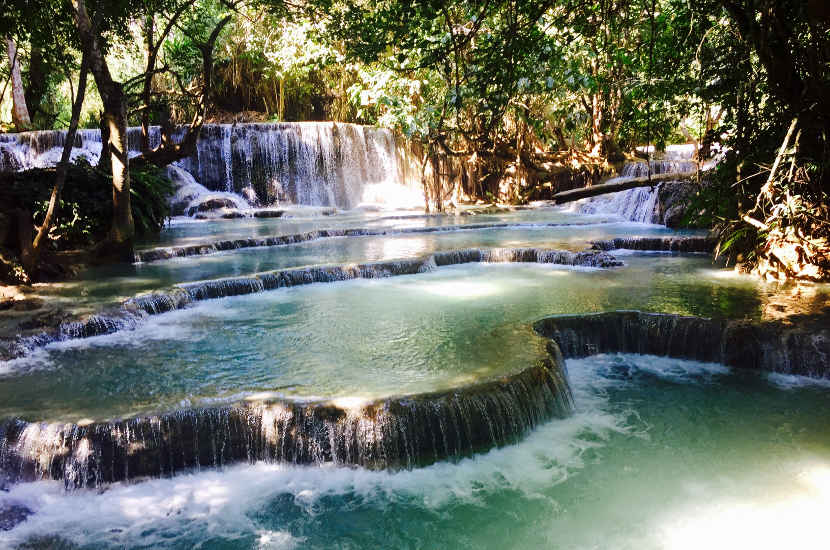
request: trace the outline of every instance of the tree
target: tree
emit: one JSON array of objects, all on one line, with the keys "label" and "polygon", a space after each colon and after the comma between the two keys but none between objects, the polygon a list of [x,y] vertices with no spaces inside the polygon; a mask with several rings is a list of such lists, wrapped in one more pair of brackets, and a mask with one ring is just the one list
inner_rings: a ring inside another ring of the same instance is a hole
[{"label": "tree", "polygon": [[[127,134],[127,100],[123,84],[113,78],[106,60],[106,45],[100,24],[103,19],[101,6],[95,6],[99,9],[93,22],[87,9],[85,0],[71,0],[73,16],[81,44],[82,49],[87,52],[89,69],[93,76],[103,103],[102,123],[106,128],[107,140],[106,149],[109,154],[113,188],[113,214],[112,227],[106,252],[125,259],[131,259],[135,228],[130,205],[130,179]],[[116,17],[125,18],[129,15],[128,9],[116,13]]]},{"label": "tree", "polygon": [[13,122],[17,131],[24,131],[31,129],[31,122],[26,104],[25,92],[21,75],[19,53],[13,38],[6,38],[8,58],[10,65],[12,98],[13,98],[12,116]]},{"label": "tree", "polygon": [[[143,25],[146,50],[146,64],[144,73],[128,81],[127,85],[140,84],[141,90],[133,95],[138,98],[138,108],[142,129],[141,155],[133,160],[137,165],[150,164],[162,167],[193,154],[209,107],[212,102],[214,62],[214,50],[220,34],[232,19],[232,13],[242,2],[228,0],[213,6],[210,2],[200,3],[196,0],[184,0],[165,7],[166,13],[160,32],[156,33],[157,17],[163,16],[159,6],[145,6]],[[199,74],[185,75],[171,63],[165,63],[163,67],[158,67],[159,57],[166,40],[174,28],[178,28],[201,59]],[[170,116],[170,98],[183,99],[195,105],[194,113],[182,139],[176,144],[173,137],[175,129]],[[149,137],[152,114],[157,116],[161,126],[161,142],[155,149],[151,149]],[[162,75],[167,76],[177,89],[154,90],[153,80]],[[191,85],[184,85],[188,76]]]}]

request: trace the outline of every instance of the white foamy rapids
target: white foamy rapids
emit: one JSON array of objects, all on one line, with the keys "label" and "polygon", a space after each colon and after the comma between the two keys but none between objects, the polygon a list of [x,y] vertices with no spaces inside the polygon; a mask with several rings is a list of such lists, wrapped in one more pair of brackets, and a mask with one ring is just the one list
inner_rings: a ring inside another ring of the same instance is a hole
[{"label": "white foamy rapids", "polygon": [[[591,215],[613,215],[628,221],[649,224],[654,223],[655,214],[659,193],[659,186],[652,187],[640,187],[579,200],[566,208],[570,211]],[[614,178],[607,183],[612,183],[626,178]]]},{"label": "white foamy rapids", "polygon": [[[666,381],[682,384],[710,383],[716,380],[718,376],[729,374],[732,369],[722,364],[679,359],[663,356],[624,354],[600,354],[582,359],[572,359],[568,361],[569,378],[573,380],[576,375],[574,369],[580,369],[588,372],[590,376],[604,380],[606,384],[617,385],[624,384],[638,377],[647,376],[656,377]],[[577,381],[577,386],[589,384],[587,380]]]},{"label": "white foamy rapids", "polygon": [[766,379],[773,385],[784,390],[807,388],[811,387],[816,388],[830,388],[830,379],[826,378],[817,378],[805,376],[771,372],[766,374]]},{"label": "white foamy rapids", "polygon": [[54,533],[79,544],[123,545],[139,541],[146,546],[172,546],[179,540],[207,540],[213,536],[232,537],[255,534],[275,543],[277,548],[290,548],[303,542],[289,533],[265,531],[252,519],[252,513],[284,494],[311,516],[322,498],[340,495],[356,497],[359,502],[384,506],[405,503],[436,511],[461,503],[479,505],[490,494],[508,489],[556,508],[543,489],[566,481],[586,465],[582,457],[605,445],[613,433],[641,436],[630,427],[638,423],[625,412],[612,412],[607,391],[631,383],[613,371],[625,366],[678,382],[693,383],[726,369],[717,365],[637,355],[609,355],[567,361],[575,405],[574,415],[562,420],[555,420],[542,425],[521,442],[454,463],[438,463],[426,468],[395,472],[321,466],[308,467],[260,463],[192,473],[169,479],[156,479],[137,484],[114,484],[101,494],[93,490],[64,491],[63,484],[52,482],[25,483],[12,486],[7,494],[0,493],[0,502],[24,505],[35,513],[12,531],[0,535],[0,542],[13,546],[35,535]]},{"label": "white foamy rapids", "polygon": [[119,546],[140,540],[147,547],[173,545],[176,538],[203,539],[215,535],[226,537],[260,531],[248,515],[281,495],[288,495],[309,514],[313,514],[317,502],[326,497],[338,495],[356,495],[361,501],[382,503],[415,502],[427,509],[436,510],[455,502],[476,503],[487,493],[508,489],[516,490],[532,498],[543,498],[540,488],[565,481],[572,471],[583,467],[582,454],[602,445],[610,432],[624,429],[618,418],[598,410],[590,410],[561,421],[548,423],[518,445],[496,450],[458,463],[440,463],[427,468],[395,473],[371,471],[357,468],[307,467],[260,463],[188,474],[131,485],[113,484],[103,494],[87,489],[66,494],[61,483],[41,482],[15,485],[1,500],[26,506],[35,513],[11,532],[0,534],[0,545],[14,546],[34,535],[54,533],[80,544],[98,543]]},{"label": "white foamy rapids", "polygon": [[192,175],[181,167],[172,165],[167,168],[167,174],[173,183],[176,189],[174,196],[170,199],[172,214],[176,215],[187,214],[191,212],[195,213],[199,206],[207,201],[218,199],[222,201],[229,201],[233,208],[243,211],[249,211],[252,207],[244,197],[234,193],[211,191],[196,181]]},{"label": "white foamy rapids", "polygon": [[529,498],[550,500],[540,492],[545,487],[563,482],[584,466],[583,454],[604,445],[611,433],[628,431],[625,417],[607,412],[606,383],[596,381],[588,367],[575,376],[576,408],[573,416],[544,424],[521,442],[454,463],[442,462],[425,468],[395,472],[324,466],[309,467],[260,463],[180,475],[171,479],[158,479],[136,484],[113,484],[103,493],[93,490],[65,491],[62,482],[25,483],[12,486],[7,494],[0,493],[0,503],[24,505],[35,513],[11,531],[0,534],[0,545],[14,546],[33,536],[54,533],[75,543],[119,546],[140,541],[143,546],[174,546],[178,540],[205,540],[217,535],[227,539],[255,532],[290,548],[303,541],[287,533],[264,532],[251,518],[251,512],[261,508],[281,495],[288,495],[309,514],[314,514],[316,504],[323,498],[338,495],[353,495],[363,502],[384,505],[413,502],[429,510],[437,510],[455,503],[478,503],[489,493],[507,489],[517,491]]}]

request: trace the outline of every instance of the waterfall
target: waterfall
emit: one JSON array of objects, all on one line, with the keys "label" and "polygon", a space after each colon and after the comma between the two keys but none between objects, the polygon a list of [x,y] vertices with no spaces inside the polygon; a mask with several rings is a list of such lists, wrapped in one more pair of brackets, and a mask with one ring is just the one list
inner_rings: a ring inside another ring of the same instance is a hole
[{"label": "waterfall", "polygon": [[[576,207],[581,214],[606,214],[618,216],[626,220],[641,223],[653,223],[655,209],[658,198],[658,186],[653,187],[640,187],[581,200],[577,202]],[[608,183],[613,183],[627,178],[612,178]]]},{"label": "waterfall", "polygon": [[176,412],[127,420],[81,424],[39,423],[11,420],[0,424],[0,475],[12,480],[62,479],[67,488],[99,486],[103,483],[147,477],[169,476],[181,470],[217,467],[241,461],[258,461],[359,466],[372,469],[410,469],[443,460],[455,460],[517,441],[533,428],[552,418],[566,416],[572,408],[572,399],[565,375],[563,356],[554,349],[548,358],[520,372],[492,380],[443,391],[365,401],[349,397],[324,401],[297,401],[276,399]]},{"label": "waterfall", "polygon": [[581,357],[602,353],[631,353],[657,355],[719,363],[732,367],[822,378],[830,376],[830,330],[826,315],[820,314],[803,318],[797,327],[785,322],[754,322],[742,319],[728,320],[670,314],[629,311],[615,311],[592,314],[554,316],[539,320],[534,325],[536,332],[552,340],[566,357]]},{"label": "waterfall", "polygon": [[649,251],[699,253],[710,253],[715,249],[716,239],[709,237],[687,236],[672,236],[670,237],[619,237],[612,239],[594,241],[590,243],[595,250],[611,251],[621,249]]},{"label": "waterfall", "polygon": [[[423,195],[419,178],[407,163],[405,152],[391,130],[344,123],[320,122],[263,124],[216,124],[203,127],[193,155],[176,163],[175,167],[190,174],[195,182],[208,191],[243,196],[256,205],[288,204],[335,207],[349,209],[369,202],[395,207],[423,206]],[[0,135],[0,170],[17,170],[53,166],[59,161],[66,133],[62,131],[42,131]],[[101,149],[101,139],[99,130],[80,130],[76,136],[72,158],[85,157],[91,162],[97,162]],[[128,143],[131,157],[140,154],[141,128],[128,128]],[[151,148],[160,144],[160,129],[152,126],[150,134]],[[179,129],[175,138],[181,139],[185,130]],[[187,179],[179,172],[179,180]]]},{"label": "waterfall", "polygon": [[[599,214],[614,215],[626,220],[641,223],[659,223],[660,217],[658,213],[659,184],[652,187],[640,187],[579,200],[569,208],[583,214]],[[609,179],[606,183],[621,183],[632,179],[648,177],[649,171],[653,175],[676,173],[688,174],[696,171],[698,165],[692,160],[695,150],[693,144],[668,146],[660,155],[662,158],[645,162],[628,162],[624,164],[619,176]]]}]

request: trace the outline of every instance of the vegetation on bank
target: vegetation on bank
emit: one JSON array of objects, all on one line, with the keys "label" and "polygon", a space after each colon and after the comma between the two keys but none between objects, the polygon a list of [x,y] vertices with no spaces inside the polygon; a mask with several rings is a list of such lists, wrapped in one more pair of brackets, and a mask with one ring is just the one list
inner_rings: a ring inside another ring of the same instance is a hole
[{"label": "vegetation on bank", "polygon": [[[50,201],[56,169],[37,169],[12,173],[0,173],[0,200],[4,206],[0,216],[0,280],[19,284],[37,280],[63,279],[70,275],[77,264],[97,263],[106,243],[113,214],[111,175],[81,160],[68,166],[62,197],[55,211],[55,221],[50,228],[43,256],[35,271],[26,270],[20,261],[20,250],[33,239],[30,219],[36,228],[42,224]],[[169,199],[173,191],[171,182],[161,170],[155,167],[145,167],[132,172],[131,205],[137,236],[147,236],[158,234],[169,215]]]},{"label": "vegetation on bank", "polygon": [[[114,214],[107,240],[128,252],[134,237],[132,177],[136,168],[161,167],[191,153],[205,121],[326,119],[388,126],[423,144],[423,175],[428,207],[440,211],[454,194],[441,174],[452,173],[463,183],[462,198],[515,201],[544,198],[573,185],[597,184],[621,160],[645,155],[635,147],[694,141],[702,162],[721,150],[723,158],[693,201],[686,221],[714,228],[720,238],[719,254],[771,278],[828,278],[828,129],[830,125],[830,7],[821,0],[547,0],[451,0],[356,2],[348,0],[39,0],[16,3],[0,16],[0,30],[13,54],[3,67],[10,92],[0,99],[18,129],[101,126],[107,139],[100,170],[109,175]],[[155,149],[145,139],[138,159],[123,159],[125,126],[161,124],[165,138]],[[61,169],[57,169],[53,194],[60,205]],[[29,258],[39,254],[37,234]],[[20,107],[25,99],[28,122]]]}]

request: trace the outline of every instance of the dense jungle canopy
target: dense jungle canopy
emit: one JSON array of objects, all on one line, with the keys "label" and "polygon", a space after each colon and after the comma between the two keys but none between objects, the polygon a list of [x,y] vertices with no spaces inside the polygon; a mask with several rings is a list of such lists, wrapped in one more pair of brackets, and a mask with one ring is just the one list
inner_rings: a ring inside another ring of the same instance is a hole
[{"label": "dense jungle canopy", "polygon": [[[420,143],[435,175],[452,163],[463,167],[469,198],[519,202],[541,195],[539,188],[564,189],[562,175],[589,174],[581,183],[598,183],[615,162],[678,142],[695,142],[701,161],[722,155],[715,169],[701,177],[701,189],[688,209],[687,222],[714,228],[720,238],[720,254],[772,277],[826,279],[830,273],[828,256],[830,168],[830,5],[823,0],[549,0],[357,1],[325,0],[5,0],[0,11],[0,29],[8,54],[0,68],[2,119],[7,130],[102,128],[107,146],[97,169],[112,186],[111,222],[104,251],[116,257],[129,257],[136,228],[131,200],[142,202],[160,168],[189,154],[206,122],[330,120],[386,126]],[[67,178],[68,151],[50,177],[47,196],[21,215],[21,258],[25,271],[34,272],[61,207],[61,191]],[[126,126],[162,126],[162,143],[151,148],[148,131],[138,158],[126,158]],[[432,208],[442,210],[452,198],[439,177],[423,183]],[[146,193],[131,192],[131,175]]]}]

